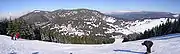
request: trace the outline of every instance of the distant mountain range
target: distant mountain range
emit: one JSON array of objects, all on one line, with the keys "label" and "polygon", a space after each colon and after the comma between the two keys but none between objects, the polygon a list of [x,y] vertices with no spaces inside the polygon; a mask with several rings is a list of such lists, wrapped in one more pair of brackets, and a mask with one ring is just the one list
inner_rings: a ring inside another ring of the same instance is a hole
[{"label": "distant mountain range", "polygon": [[[150,29],[155,26],[160,24],[166,22],[166,19],[164,18],[175,18],[177,17],[172,16],[176,14],[165,12],[137,12],[119,13],[105,14],[95,10],[83,9],[78,9],[66,10],[58,9],[60,10],[50,11],[35,10],[24,15],[18,18],[17,20],[23,20],[27,23],[33,26],[37,26],[40,27],[42,32],[44,31],[52,31],[57,33],[60,35],[77,36],[106,36],[108,37],[120,35],[126,35],[134,33],[142,32],[145,30]],[[130,20],[125,20],[127,19],[132,19]],[[45,35],[42,33],[41,33],[41,35]],[[133,18],[133,22],[132,20]],[[137,20],[134,20],[135,19]]]},{"label": "distant mountain range", "polygon": [[106,13],[104,14],[110,15],[114,17],[118,18],[122,19],[121,18],[130,20],[143,19],[150,19],[163,18],[175,18],[180,14],[176,14],[168,12],[159,12],[145,11],[139,11],[137,12],[112,12]]}]

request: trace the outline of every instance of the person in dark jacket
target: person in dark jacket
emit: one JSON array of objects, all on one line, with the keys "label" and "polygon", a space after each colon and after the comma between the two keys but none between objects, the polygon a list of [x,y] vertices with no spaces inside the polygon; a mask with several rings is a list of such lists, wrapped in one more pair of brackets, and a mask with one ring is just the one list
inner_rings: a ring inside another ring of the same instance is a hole
[{"label": "person in dark jacket", "polygon": [[145,41],[142,43],[141,44],[146,46],[147,50],[146,54],[147,53],[151,53],[151,48],[153,44],[153,42],[151,41]]},{"label": "person in dark jacket", "polygon": [[14,33],[11,33],[11,39],[14,40]]}]

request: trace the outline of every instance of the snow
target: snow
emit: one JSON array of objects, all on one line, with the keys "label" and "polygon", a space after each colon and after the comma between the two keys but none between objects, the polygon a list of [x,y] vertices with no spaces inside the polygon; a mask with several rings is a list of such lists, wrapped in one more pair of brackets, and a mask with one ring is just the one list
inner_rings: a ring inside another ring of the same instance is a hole
[{"label": "snow", "polygon": [[54,28],[50,28],[50,30],[55,29],[59,29],[61,27],[57,24],[55,24]]},{"label": "snow", "polygon": [[[50,29],[55,29],[56,28],[60,29],[59,32],[66,31],[66,32],[61,33],[62,35],[65,35],[66,34],[66,35],[68,34],[68,35],[77,35],[80,36],[86,34],[83,31],[80,30],[78,30],[76,28],[73,28],[71,24],[69,24],[67,26],[63,24],[63,25],[60,26],[59,25],[55,25],[55,27]],[[61,28],[61,29],[60,28]]]},{"label": "snow", "polygon": [[73,11],[72,13],[77,14],[78,12],[77,11]]},{"label": "snow", "polygon": [[121,29],[114,32],[118,33],[122,33],[126,35],[134,33],[135,32],[128,30],[130,29],[119,28]]},{"label": "snow", "polygon": [[48,26],[52,24],[50,23],[46,25],[41,28],[44,28]]},{"label": "snow", "polygon": [[42,26],[50,22],[35,22],[35,25],[38,26]]},{"label": "snow", "polygon": [[[114,25],[109,23],[105,23],[111,27],[114,27],[112,28],[104,28],[102,29],[106,29],[108,30],[104,33],[111,33],[116,32],[116,30],[120,29],[118,25]],[[115,29],[114,30],[114,28],[115,28]]]},{"label": "snow", "polygon": [[[143,32],[148,29],[152,29],[151,28],[161,24],[164,22],[166,22],[166,19],[164,18],[160,19],[150,20],[145,20],[142,22],[138,23],[134,26],[130,27],[130,31],[131,30],[139,32]],[[142,25],[141,26],[141,24],[142,24]]]},{"label": "snow", "polygon": [[106,19],[105,17],[106,22],[111,22],[112,23],[116,22],[116,19],[115,19],[111,17],[107,17]]},{"label": "snow", "polygon": [[104,35],[99,33],[94,35],[96,35],[97,36],[99,35],[102,36]]},{"label": "snow", "polygon": [[93,23],[91,22],[85,22],[83,23],[89,24]]},{"label": "snow", "polygon": [[[142,22],[136,23],[135,21],[136,25],[129,28],[131,30],[135,32],[143,32],[148,29],[150,29],[161,24],[166,22],[167,20],[167,18],[159,18],[161,19],[156,19],[150,20],[152,19],[147,19]],[[174,19],[170,20],[172,21],[176,20]]]},{"label": "snow", "polygon": [[154,42],[154,44],[152,48],[152,53],[150,54],[176,54],[180,53],[180,33],[175,33],[177,34],[169,34],[164,36],[151,38],[142,40],[126,42],[124,43],[120,42],[123,40],[121,39],[116,38],[114,43],[112,44],[88,44],[64,44],[58,43],[46,42],[34,40],[27,40],[21,39],[15,40],[11,40],[10,37],[4,36],[5,35],[0,35],[0,54],[8,54],[13,52],[19,54],[30,54],[34,53],[45,54],[71,54],[69,53],[76,54],[142,54],[146,51],[146,47],[141,45],[142,42],[146,40],[150,40]]},{"label": "snow", "polygon": [[33,13],[42,12],[40,10],[36,10],[32,12],[35,12]]},{"label": "snow", "polygon": [[91,23],[92,26],[97,27],[100,25],[92,24]]},{"label": "snow", "polygon": [[107,31],[104,33],[111,33],[115,31],[115,29],[111,29],[107,28]]},{"label": "snow", "polygon": [[178,14],[174,15],[172,16],[174,17],[178,17],[180,15]]},{"label": "snow", "polygon": [[80,36],[84,35],[84,32],[80,32],[76,31],[74,32],[68,33],[73,35],[74,34]]},{"label": "snow", "polygon": [[[130,22],[125,22],[124,26],[125,24],[126,26],[124,27],[126,28],[121,28],[118,30],[114,32],[120,32],[126,35],[134,33],[144,32],[145,30],[152,29],[154,27],[166,22],[167,20],[167,18],[161,18],[159,19],[146,19],[142,21],[138,20],[137,20],[133,22],[129,21]],[[170,19],[170,21],[174,21],[176,19]],[[127,23],[129,25],[126,25]]]}]

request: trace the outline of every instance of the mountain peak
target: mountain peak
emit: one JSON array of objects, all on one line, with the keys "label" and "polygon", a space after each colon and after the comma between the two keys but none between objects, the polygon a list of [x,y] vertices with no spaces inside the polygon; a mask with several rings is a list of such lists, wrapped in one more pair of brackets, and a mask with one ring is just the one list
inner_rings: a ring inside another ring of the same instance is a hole
[{"label": "mountain peak", "polygon": [[38,12],[41,12],[43,10],[33,10],[35,11],[31,11],[36,13]]},{"label": "mountain peak", "polygon": [[48,13],[46,12],[50,12],[49,11],[37,10],[34,10],[31,12],[35,13],[44,12]]}]

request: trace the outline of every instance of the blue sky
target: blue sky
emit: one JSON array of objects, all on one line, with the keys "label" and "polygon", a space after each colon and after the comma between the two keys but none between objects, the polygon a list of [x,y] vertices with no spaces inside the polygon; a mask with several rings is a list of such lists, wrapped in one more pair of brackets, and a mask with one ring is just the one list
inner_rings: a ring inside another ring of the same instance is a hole
[{"label": "blue sky", "polygon": [[140,11],[156,11],[171,12],[180,13],[180,9],[179,4],[180,6],[180,0],[0,0],[0,11],[2,15],[2,13],[13,12],[19,12],[33,10],[37,9],[38,10],[49,10],[47,11],[51,10],[64,9],[68,9],[85,8],[92,9],[102,11],[112,11],[123,10]]}]

